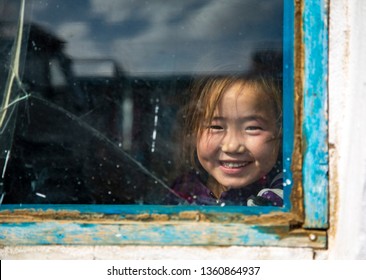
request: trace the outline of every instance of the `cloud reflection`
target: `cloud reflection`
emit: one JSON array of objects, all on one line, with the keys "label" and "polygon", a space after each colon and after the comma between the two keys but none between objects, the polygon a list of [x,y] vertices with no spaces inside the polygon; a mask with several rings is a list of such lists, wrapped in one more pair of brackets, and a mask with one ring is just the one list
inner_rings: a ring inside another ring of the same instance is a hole
[{"label": "cloud reflection", "polygon": [[[259,48],[281,47],[282,33],[282,19],[283,1],[243,0],[224,1],[204,0],[167,1],[161,0],[150,1],[116,0],[92,0],[81,3],[70,0],[58,1],[54,0],[47,8],[39,9],[40,1],[35,1],[34,20],[42,22],[53,28],[55,33],[67,42],[67,52],[73,57],[81,58],[92,57],[107,57],[115,59],[129,72],[134,74],[187,73],[194,71],[209,71],[219,65],[231,65],[232,70],[244,70],[249,67],[250,56]],[[52,18],[52,14],[58,15]]]}]

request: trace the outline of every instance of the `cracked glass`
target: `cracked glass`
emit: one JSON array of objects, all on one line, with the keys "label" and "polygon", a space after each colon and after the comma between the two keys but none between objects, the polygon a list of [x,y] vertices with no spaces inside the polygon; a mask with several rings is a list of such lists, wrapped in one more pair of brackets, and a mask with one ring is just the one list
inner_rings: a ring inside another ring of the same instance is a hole
[{"label": "cracked glass", "polygon": [[[241,199],[261,190],[245,188],[244,194],[233,193],[217,198],[199,186],[193,191],[185,192],[173,186],[185,179],[189,189],[196,183],[194,176],[200,173],[207,181],[207,175],[193,167],[184,169],[180,156],[181,142],[189,135],[182,135],[185,105],[191,98],[192,88],[197,80],[256,72],[273,76],[277,81],[282,79],[283,19],[283,0],[243,0],[224,1],[210,0],[167,1],[159,0],[144,1],[136,0],[35,0],[31,1],[11,0],[0,0],[0,204],[191,204],[247,205],[247,199]],[[234,168],[235,163],[227,163],[226,168]]]}]

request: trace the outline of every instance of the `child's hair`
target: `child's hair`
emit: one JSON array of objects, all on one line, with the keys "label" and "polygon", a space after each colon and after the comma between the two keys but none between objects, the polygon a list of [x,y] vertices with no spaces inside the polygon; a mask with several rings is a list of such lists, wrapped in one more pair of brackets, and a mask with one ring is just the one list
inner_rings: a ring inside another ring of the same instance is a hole
[{"label": "child's hair", "polygon": [[184,112],[183,119],[183,156],[185,162],[198,169],[196,155],[196,143],[198,138],[202,135],[205,125],[211,122],[216,108],[221,100],[223,95],[229,88],[235,84],[239,84],[244,87],[252,87],[258,91],[265,93],[268,97],[267,102],[271,102],[274,106],[278,131],[276,138],[282,137],[282,104],[281,81],[269,75],[256,74],[252,73],[251,74],[231,75],[220,75],[201,78],[194,82],[191,91],[190,98]]}]

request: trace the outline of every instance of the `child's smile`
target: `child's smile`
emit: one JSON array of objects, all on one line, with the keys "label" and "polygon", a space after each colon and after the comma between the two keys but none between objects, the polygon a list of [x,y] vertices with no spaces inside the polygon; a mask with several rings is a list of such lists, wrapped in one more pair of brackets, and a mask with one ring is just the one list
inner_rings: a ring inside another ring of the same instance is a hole
[{"label": "child's smile", "polygon": [[247,165],[251,164],[254,161],[220,161],[220,163],[222,167],[223,172],[229,174],[234,174],[239,172],[244,169]]}]

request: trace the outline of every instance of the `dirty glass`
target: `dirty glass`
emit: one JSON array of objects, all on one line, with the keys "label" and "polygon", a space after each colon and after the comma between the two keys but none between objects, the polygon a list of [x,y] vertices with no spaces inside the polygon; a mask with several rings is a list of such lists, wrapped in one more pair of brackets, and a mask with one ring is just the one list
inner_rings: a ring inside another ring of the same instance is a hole
[{"label": "dirty glass", "polygon": [[[283,0],[233,0],[229,1],[211,0],[149,0],[35,0],[31,1],[11,0],[0,0],[0,173],[0,204],[188,204],[187,197],[177,195],[170,187],[184,174],[179,157],[182,139],[183,106],[190,98],[192,84],[198,78],[256,71],[272,75],[279,81],[282,77],[283,21]],[[234,195],[233,205],[247,205]],[[218,198],[215,203],[223,203]]]}]

